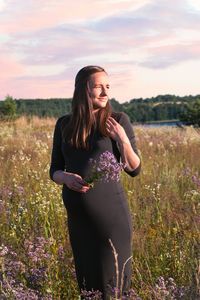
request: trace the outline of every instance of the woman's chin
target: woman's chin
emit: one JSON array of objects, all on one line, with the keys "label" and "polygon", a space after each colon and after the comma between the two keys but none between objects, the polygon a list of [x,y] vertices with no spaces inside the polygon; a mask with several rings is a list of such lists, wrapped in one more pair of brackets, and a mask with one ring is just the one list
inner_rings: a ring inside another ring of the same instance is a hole
[{"label": "woman's chin", "polygon": [[98,103],[93,104],[93,109],[95,110],[99,109],[104,108],[106,107],[107,101],[102,102],[104,101],[101,102],[97,104]]}]

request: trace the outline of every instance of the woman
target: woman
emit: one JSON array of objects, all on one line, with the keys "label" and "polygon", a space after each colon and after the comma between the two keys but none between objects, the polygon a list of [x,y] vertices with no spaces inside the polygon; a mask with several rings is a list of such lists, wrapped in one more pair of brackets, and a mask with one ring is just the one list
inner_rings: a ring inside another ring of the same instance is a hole
[{"label": "woman", "polygon": [[118,255],[119,282],[123,280],[123,291],[127,290],[130,286],[131,274],[131,262],[126,263],[123,277],[122,272],[123,266],[131,254],[131,239],[132,231],[131,218],[125,194],[120,182],[112,181],[107,183],[99,181],[91,189],[84,179],[90,175],[89,158],[96,159],[107,150],[114,154],[117,160],[126,164],[125,171],[132,177],[138,175],[140,168],[140,160],[138,156],[132,127],[126,114],[112,112],[109,102],[109,80],[106,71],[98,66],[86,66],[79,71],[75,80],[75,88],[72,103],[72,114],[59,118],[56,124],[54,133],[50,172],[51,179],[58,184],[63,185],[62,194],[64,204],[67,210],[69,234],[75,263],[76,272],[79,288],[88,291],[94,290],[102,292],[102,299],[108,299],[110,288],[116,287],[116,280],[115,261],[110,241],[111,241]]}]

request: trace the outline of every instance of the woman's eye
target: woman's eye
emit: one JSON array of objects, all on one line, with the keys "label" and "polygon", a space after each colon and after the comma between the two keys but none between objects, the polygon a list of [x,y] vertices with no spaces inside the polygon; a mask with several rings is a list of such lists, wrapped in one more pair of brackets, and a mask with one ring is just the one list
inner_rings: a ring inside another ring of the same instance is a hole
[{"label": "woman's eye", "polygon": [[[94,88],[103,88],[103,86],[97,85],[99,86],[94,86]],[[106,86],[106,89],[109,89],[110,87],[111,86]]]}]

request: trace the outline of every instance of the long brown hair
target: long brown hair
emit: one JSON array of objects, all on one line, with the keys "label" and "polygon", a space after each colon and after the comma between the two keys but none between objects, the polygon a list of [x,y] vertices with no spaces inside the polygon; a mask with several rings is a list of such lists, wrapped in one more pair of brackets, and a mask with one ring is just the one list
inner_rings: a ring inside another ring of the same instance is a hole
[{"label": "long brown hair", "polygon": [[107,118],[111,115],[111,108],[109,100],[104,108],[100,108],[95,118],[93,111],[93,105],[91,100],[88,96],[87,89],[88,82],[91,75],[98,72],[106,72],[102,67],[98,66],[87,66],[78,71],[75,80],[75,87],[73,96],[72,101],[72,114],[69,122],[64,127],[63,134],[63,138],[69,142],[73,147],[79,148],[88,149],[89,145],[88,142],[88,138],[93,128],[97,128],[103,136],[107,136],[106,126],[106,122]]}]

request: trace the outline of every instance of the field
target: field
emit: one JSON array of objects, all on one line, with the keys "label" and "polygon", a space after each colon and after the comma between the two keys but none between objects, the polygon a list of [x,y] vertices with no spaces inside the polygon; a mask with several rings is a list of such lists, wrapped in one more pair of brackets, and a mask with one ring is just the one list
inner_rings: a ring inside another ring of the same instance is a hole
[{"label": "field", "polygon": [[[200,268],[199,264],[200,212],[200,132],[193,128],[163,128],[159,129],[135,127],[138,148],[142,159],[142,171],[138,177],[132,178],[123,173],[122,179],[127,195],[133,219],[133,252],[132,265],[133,269],[132,284],[132,299],[156,300],[185,299],[199,300],[200,294]],[[67,215],[61,199],[61,187],[49,180],[49,166],[53,132],[55,120],[34,118],[28,119],[22,117],[14,122],[0,122],[0,214],[1,218],[0,227],[0,299],[10,300],[14,299],[71,300],[79,298],[75,277],[72,253],[70,247],[66,223]]]}]

